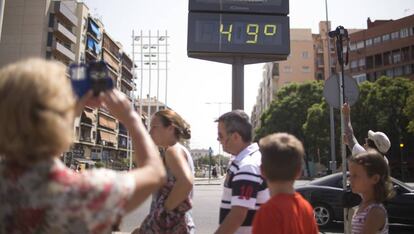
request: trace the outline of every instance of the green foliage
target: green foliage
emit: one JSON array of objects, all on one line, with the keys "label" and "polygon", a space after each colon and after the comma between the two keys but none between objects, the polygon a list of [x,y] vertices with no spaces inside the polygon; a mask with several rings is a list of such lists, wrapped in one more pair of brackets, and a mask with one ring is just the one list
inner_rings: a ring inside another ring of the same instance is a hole
[{"label": "green foliage", "polygon": [[407,128],[407,131],[410,133],[414,134],[414,89],[413,87],[410,91],[410,95],[407,99],[406,104],[404,109],[404,113],[409,121]]},{"label": "green foliage", "polygon": [[[287,85],[278,92],[275,99],[261,117],[261,127],[256,130],[255,141],[264,136],[276,132],[289,132],[303,141],[307,156],[307,160],[316,161],[328,165],[330,148],[330,133],[329,106],[325,101],[322,94],[323,86],[322,82],[312,82],[308,83]],[[359,142],[363,142],[368,130],[381,131],[387,134],[390,139],[392,145],[388,155],[391,160],[399,159],[400,153],[399,143],[403,142],[406,146],[404,150],[407,155],[414,153],[414,83],[408,79],[382,77],[374,82],[364,82],[359,85],[359,99],[351,108],[351,119],[355,135]],[[335,136],[336,154],[338,159],[340,152],[340,146],[342,139],[340,135],[340,111],[334,108]]]},{"label": "green foliage", "polygon": [[320,103],[322,100],[322,93],[323,87],[321,82],[314,81],[302,84],[291,84],[284,87],[277,93],[276,100],[272,102],[270,107],[261,117],[262,125],[263,126],[256,131],[256,141],[262,137],[275,132],[288,132],[303,140],[304,138],[302,127],[306,120],[307,113],[307,109],[315,103]]}]

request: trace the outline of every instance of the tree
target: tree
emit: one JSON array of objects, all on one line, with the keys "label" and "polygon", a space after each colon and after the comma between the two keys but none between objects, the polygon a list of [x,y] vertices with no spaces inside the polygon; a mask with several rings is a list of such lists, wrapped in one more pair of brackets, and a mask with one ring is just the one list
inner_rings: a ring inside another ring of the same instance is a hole
[{"label": "tree", "polygon": [[306,120],[308,108],[315,103],[320,103],[322,100],[322,83],[314,81],[309,83],[299,84],[294,83],[284,87],[278,92],[275,100],[271,104],[268,110],[264,112],[261,118],[262,125],[256,132],[256,140],[271,133],[278,132],[287,132],[292,134],[304,141],[304,137],[302,127]]},{"label": "tree", "polygon": [[404,109],[404,113],[409,121],[407,128],[407,131],[410,133],[414,134],[414,88],[412,88],[410,92],[411,94],[407,99],[406,104]]},{"label": "tree", "polygon": [[304,138],[306,143],[307,152],[315,159],[317,159],[313,161],[320,161],[322,164],[327,165],[329,160],[328,156],[330,149],[330,131],[329,110],[329,106],[325,102],[320,103],[315,103],[308,109],[306,122],[303,124],[303,128]]}]

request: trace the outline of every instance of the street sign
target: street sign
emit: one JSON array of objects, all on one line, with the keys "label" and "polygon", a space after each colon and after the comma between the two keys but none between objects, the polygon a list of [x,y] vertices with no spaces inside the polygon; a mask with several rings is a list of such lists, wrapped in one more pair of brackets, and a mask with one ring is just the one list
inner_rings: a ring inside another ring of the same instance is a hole
[{"label": "street sign", "polygon": [[289,12],[289,0],[254,0],[256,1],[248,0],[189,0],[189,11],[198,11],[221,12],[235,12],[258,13],[276,14],[287,15]]},{"label": "street sign", "polygon": [[[340,90],[339,83],[339,76],[337,75],[332,75],[329,79],[325,81],[324,87],[323,94],[326,100],[329,104],[335,108],[339,109],[340,107],[340,101],[339,94]],[[346,102],[350,105],[352,105],[358,100],[359,96],[359,90],[358,85],[355,79],[351,78],[349,75],[345,75],[344,78],[345,98],[345,102]]]}]

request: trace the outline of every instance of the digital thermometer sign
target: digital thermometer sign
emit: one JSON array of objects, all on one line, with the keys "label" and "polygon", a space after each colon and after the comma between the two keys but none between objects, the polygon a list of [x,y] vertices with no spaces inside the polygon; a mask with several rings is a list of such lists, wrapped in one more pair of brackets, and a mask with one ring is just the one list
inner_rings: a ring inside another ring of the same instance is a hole
[{"label": "digital thermometer sign", "polygon": [[189,56],[193,54],[206,53],[226,55],[228,56],[237,55],[248,57],[264,55],[273,56],[280,58],[286,58],[290,52],[289,27],[289,19],[287,16],[269,15],[237,14],[210,13],[190,12],[188,22],[188,39],[187,48]]}]

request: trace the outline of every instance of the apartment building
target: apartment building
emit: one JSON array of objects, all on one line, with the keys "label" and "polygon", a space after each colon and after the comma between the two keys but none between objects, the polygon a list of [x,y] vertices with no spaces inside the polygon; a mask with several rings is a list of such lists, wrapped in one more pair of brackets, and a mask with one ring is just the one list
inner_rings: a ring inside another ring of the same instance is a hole
[{"label": "apartment building", "polygon": [[76,2],[72,1],[62,1],[40,0],[34,1],[24,0],[5,1],[2,38],[0,45],[0,66],[16,61],[23,58],[34,57],[53,58],[67,64],[75,62],[76,58],[77,29],[80,23],[77,14],[78,7]]},{"label": "apartment building", "polygon": [[263,68],[263,80],[260,85],[256,99],[256,103],[251,114],[251,120],[254,130],[260,126],[260,117],[262,114],[270,105],[275,96],[278,89],[290,83],[310,81],[311,80],[315,80],[315,62],[314,41],[311,29],[290,29],[290,36],[291,52],[285,61],[266,63]]},{"label": "apartment building", "polygon": [[371,21],[370,17],[367,20],[367,29],[350,34],[349,65],[344,69],[354,78],[359,82],[367,80],[374,81],[382,76],[395,77],[403,77],[414,78],[414,15],[412,15],[396,20],[381,20]]},{"label": "apartment building", "polygon": [[[86,63],[97,60],[105,60],[109,68],[109,74],[113,81],[115,87],[123,92],[133,101],[132,92],[135,88],[133,72],[133,61],[123,50],[121,44],[111,37],[100,20],[92,17],[87,6],[82,2],[74,0],[15,0],[6,2],[4,13],[2,39],[0,43],[0,67],[27,57],[40,57],[57,60],[67,65],[73,63],[85,62]],[[94,109],[87,106],[81,116],[75,119],[75,143],[62,159],[69,165],[74,163],[85,164],[93,164],[99,160],[109,167],[123,169],[124,165],[119,162],[127,158],[132,151],[129,142],[129,137],[125,127],[104,108]]]},{"label": "apartment building", "polygon": [[[270,105],[275,98],[278,89],[290,83],[301,83],[314,80],[326,80],[334,73],[338,72],[340,68],[337,62],[336,47],[333,39],[328,37],[328,32],[331,31],[331,22],[320,21],[318,33],[313,34],[310,29],[290,29],[290,36],[291,52],[285,61],[272,62],[264,65],[263,80],[260,85],[255,105],[252,110],[251,119],[254,129],[260,127],[260,118],[262,114]],[[351,33],[360,31],[362,29],[347,29]]]}]

